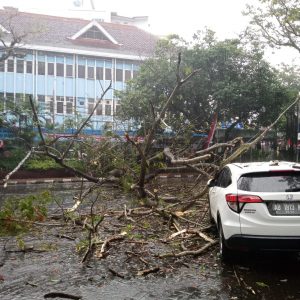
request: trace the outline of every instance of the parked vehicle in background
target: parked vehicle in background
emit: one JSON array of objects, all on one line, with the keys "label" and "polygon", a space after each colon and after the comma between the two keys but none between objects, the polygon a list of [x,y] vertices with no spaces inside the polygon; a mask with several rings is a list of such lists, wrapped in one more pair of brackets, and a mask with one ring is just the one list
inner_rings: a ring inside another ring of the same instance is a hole
[{"label": "parked vehicle in background", "polygon": [[300,164],[292,162],[278,161],[270,162],[242,163],[234,163],[226,165],[214,178],[208,182],[209,190],[209,196],[210,214],[212,219],[216,224],[218,229],[220,241],[220,253],[223,259],[225,260],[231,257],[235,250],[277,250],[296,251],[300,249]]}]

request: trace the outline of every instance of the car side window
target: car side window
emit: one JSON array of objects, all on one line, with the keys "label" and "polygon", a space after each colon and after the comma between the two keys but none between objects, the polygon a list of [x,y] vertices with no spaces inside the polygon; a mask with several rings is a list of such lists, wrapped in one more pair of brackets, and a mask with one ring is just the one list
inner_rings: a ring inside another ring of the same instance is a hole
[{"label": "car side window", "polygon": [[231,177],[231,173],[229,168],[225,167],[219,174],[216,185],[220,187],[226,188],[227,187],[232,183]]},{"label": "car side window", "polygon": [[220,187],[222,182],[223,172],[223,170],[222,170],[216,175],[215,180],[215,186],[216,186]]}]

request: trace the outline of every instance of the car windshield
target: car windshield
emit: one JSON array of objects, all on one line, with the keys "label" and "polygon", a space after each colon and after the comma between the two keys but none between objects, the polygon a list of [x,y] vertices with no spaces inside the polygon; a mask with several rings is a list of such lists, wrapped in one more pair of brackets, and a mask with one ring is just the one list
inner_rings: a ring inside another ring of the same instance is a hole
[{"label": "car windshield", "polygon": [[283,172],[261,172],[251,173],[245,174],[240,177],[238,181],[238,190],[257,192],[295,192],[300,191],[300,172],[290,171],[285,171]]}]

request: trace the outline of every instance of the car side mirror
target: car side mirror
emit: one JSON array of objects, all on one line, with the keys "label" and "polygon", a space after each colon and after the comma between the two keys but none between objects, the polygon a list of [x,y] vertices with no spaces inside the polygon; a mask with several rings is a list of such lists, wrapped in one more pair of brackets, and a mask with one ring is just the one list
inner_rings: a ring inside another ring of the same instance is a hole
[{"label": "car side mirror", "polygon": [[208,179],[207,186],[210,187],[214,187],[215,185],[215,179],[210,179],[209,181]]}]

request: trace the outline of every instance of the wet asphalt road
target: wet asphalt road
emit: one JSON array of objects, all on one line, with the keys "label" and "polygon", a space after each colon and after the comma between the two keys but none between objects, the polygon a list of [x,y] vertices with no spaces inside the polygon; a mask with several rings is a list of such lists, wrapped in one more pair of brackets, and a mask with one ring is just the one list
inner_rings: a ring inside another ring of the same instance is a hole
[{"label": "wet asphalt road", "polygon": [[[300,299],[300,260],[298,254],[290,253],[261,253],[240,255],[232,264],[223,264],[218,257],[216,248],[213,252],[191,260],[189,267],[185,266],[176,271],[168,272],[161,275],[149,275],[145,278],[138,277],[121,279],[109,274],[105,260],[100,264],[93,264],[88,267],[83,267],[74,249],[75,241],[63,241],[63,245],[58,244],[58,249],[45,257],[44,252],[38,253],[32,252],[24,253],[4,251],[4,245],[8,250],[16,244],[14,238],[2,237],[0,241],[0,299],[7,300],[16,299],[43,299],[45,294],[50,291],[61,291],[80,296],[84,299],[106,299],[127,300],[166,299],[170,300],[201,299],[273,299],[277,300],[288,299]],[[50,187],[46,185],[29,186],[24,186],[10,187],[6,190],[0,189],[0,206],[4,199],[13,195],[30,194]],[[72,184],[57,184],[51,187],[54,194],[67,199],[66,203],[72,203],[72,194],[76,186]],[[48,230],[44,234],[33,238],[25,243],[53,243],[53,239],[48,236],[52,232]]]}]

